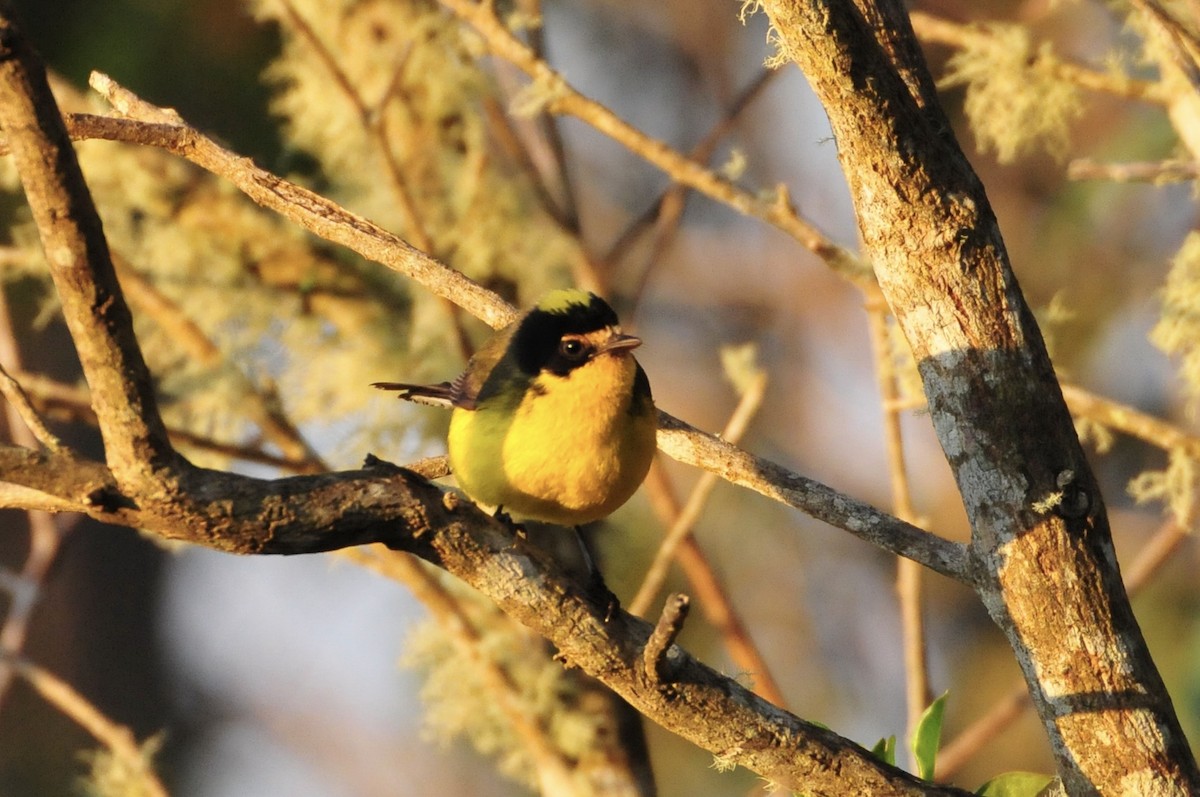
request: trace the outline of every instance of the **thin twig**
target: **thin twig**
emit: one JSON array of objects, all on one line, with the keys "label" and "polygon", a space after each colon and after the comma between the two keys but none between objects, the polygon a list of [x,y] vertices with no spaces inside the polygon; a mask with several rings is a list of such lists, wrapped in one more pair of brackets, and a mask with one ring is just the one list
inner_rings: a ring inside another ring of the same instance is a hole
[{"label": "thin twig", "polygon": [[[553,208],[555,216],[564,228],[578,238],[580,231],[580,220],[562,135],[556,117],[542,109],[536,117],[542,133],[547,143],[558,181],[561,206]],[[531,24],[525,29],[530,48],[538,59],[546,61],[546,52],[543,31],[543,17],[540,0],[518,0],[518,6]]]},{"label": "thin twig", "polygon": [[114,722],[66,682],[46,670],[19,657],[0,653],[0,660],[18,674],[44,699],[83,728],[127,766],[130,771],[138,773],[141,786],[149,797],[168,797],[168,792],[150,765],[145,752],[138,744],[130,729]]},{"label": "thin twig", "polygon": [[518,68],[534,81],[540,94],[546,98],[546,110],[552,113],[574,116],[616,141],[660,169],[675,181],[688,186],[740,212],[760,218],[787,233],[819,257],[836,272],[857,283],[870,282],[871,270],[849,251],[835,244],[813,225],[800,217],[782,193],[771,200],[765,200],[739,188],[702,165],[630,125],[601,104],[579,93],[506,28],[496,16],[491,3],[477,3],[470,0],[441,0],[442,4],[475,29],[485,40],[494,53]]},{"label": "thin twig", "polygon": [[[95,426],[98,422],[87,387],[64,384],[40,374],[22,372],[14,375],[37,410],[52,417],[77,421]],[[277,468],[286,472],[300,473],[312,471],[312,462],[305,458],[295,458],[268,453],[258,447],[216,440],[168,425],[168,435],[173,445],[190,447],[238,460]]]},{"label": "thin twig", "polygon": [[664,684],[670,682],[672,676],[668,651],[681,631],[689,611],[690,603],[688,596],[679,593],[668,596],[658,621],[645,646],[643,656],[644,668],[647,676],[653,683]]},{"label": "thin twig", "polygon": [[[895,408],[900,396],[890,342],[888,306],[877,289],[869,293],[867,311],[876,373],[883,409],[884,440],[892,489],[892,511],[899,518],[908,522],[917,522],[917,517],[912,502],[907,469],[905,463],[900,411]],[[912,737],[931,697],[926,650],[927,643],[922,605],[921,569],[913,561],[900,557],[897,561],[896,587],[899,603],[905,671],[908,735]]]},{"label": "thin twig", "polygon": [[1159,185],[1183,182],[1190,182],[1200,179],[1200,163],[1190,160],[1169,160],[1146,162],[1106,163],[1085,158],[1071,160],[1067,168],[1067,178],[1073,180],[1101,180],[1120,183],[1143,182]]},{"label": "thin twig", "polygon": [[[674,183],[665,190],[619,234],[604,256],[604,262],[616,263],[646,231],[653,229],[654,237],[641,268],[637,271],[636,288],[631,292],[635,300],[642,294],[654,265],[666,250],[682,217],[689,193],[687,186]],[[699,163],[708,163],[719,144],[730,131],[743,113],[782,70],[763,69],[738,95],[700,142],[688,152],[687,157]]]},{"label": "thin twig", "polygon": [[[31,404],[28,396],[18,381],[13,378],[0,364],[0,391],[19,418],[31,432],[36,441],[55,453],[62,453],[67,449],[60,439],[48,429]],[[10,417],[10,427],[14,419]]]},{"label": "thin twig", "polygon": [[1200,436],[1188,432],[1176,425],[1127,405],[1109,399],[1075,385],[1061,384],[1062,393],[1072,414],[1085,417],[1094,422],[1137,438],[1166,451],[1178,450],[1195,459],[1200,459]]}]

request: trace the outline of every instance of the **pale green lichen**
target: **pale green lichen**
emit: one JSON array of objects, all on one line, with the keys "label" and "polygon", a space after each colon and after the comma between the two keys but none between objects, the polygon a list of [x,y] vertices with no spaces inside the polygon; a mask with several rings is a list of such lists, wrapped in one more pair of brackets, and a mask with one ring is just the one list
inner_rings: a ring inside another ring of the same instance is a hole
[{"label": "pale green lichen", "polygon": [[1138,503],[1161,502],[1177,524],[1183,528],[1191,528],[1197,518],[1197,500],[1200,495],[1200,463],[1181,450],[1171,450],[1168,456],[1168,465],[1164,470],[1144,472],[1133,479],[1128,486],[1129,493]]},{"label": "pale green lichen", "polygon": [[1192,232],[1186,238],[1175,256],[1162,293],[1162,315],[1150,334],[1151,341],[1162,350],[1178,359],[1178,372],[1192,412],[1200,408],[1200,233]]},{"label": "pale green lichen", "polygon": [[[517,692],[508,696],[515,708],[541,728],[547,742],[565,761],[579,761],[596,748],[605,733],[602,716],[588,709],[588,694],[578,688],[578,682],[550,654],[546,645],[515,624],[476,593],[446,577],[441,578],[446,589],[451,591],[479,636],[476,653],[494,666],[502,669]],[[477,655],[467,655],[434,621],[417,626],[409,635],[401,664],[419,672],[424,679],[420,694],[426,706],[425,729],[432,738],[443,743],[462,738],[479,752],[493,758],[504,775],[533,788],[538,784],[535,763],[527,743],[512,726],[509,714],[501,708],[501,699],[484,677]]]},{"label": "pale green lichen", "polygon": [[939,83],[939,88],[966,87],[964,109],[981,151],[994,150],[1000,163],[1009,163],[1020,157],[1043,149],[1061,160],[1069,150],[1071,124],[1082,114],[1082,101],[1077,87],[1059,77],[1056,71],[1058,60],[1049,44],[1035,45],[1027,28],[1018,25],[990,24],[979,28],[985,35],[973,36],[947,61],[946,74]]},{"label": "pale green lichen", "polygon": [[161,744],[161,737],[153,736],[140,747],[138,758],[134,759],[116,754],[104,747],[82,754],[89,771],[79,782],[80,790],[86,797],[149,797],[163,793],[154,775],[153,759]]}]

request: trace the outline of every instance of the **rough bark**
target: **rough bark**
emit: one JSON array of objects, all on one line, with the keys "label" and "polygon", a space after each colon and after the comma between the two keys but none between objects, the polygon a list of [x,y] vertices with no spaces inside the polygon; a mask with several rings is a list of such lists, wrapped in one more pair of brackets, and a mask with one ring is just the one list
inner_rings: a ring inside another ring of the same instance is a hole
[{"label": "rough bark", "polygon": [[[763,3],[788,56],[802,69],[827,111],[856,208],[862,238],[882,290],[918,361],[937,435],[954,472],[972,527],[971,552],[979,595],[1013,647],[1049,736],[1065,785],[1071,794],[1191,794],[1200,790],[1195,762],[1124,593],[1102,498],[1075,433],[1039,331],[1014,276],[987,195],[953,137],[943,113],[916,88],[931,85],[912,60],[911,29],[894,2],[769,0]],[[869,20],[893,20],[882,43]],[[888,54],[907,53],[905,81]]]}]

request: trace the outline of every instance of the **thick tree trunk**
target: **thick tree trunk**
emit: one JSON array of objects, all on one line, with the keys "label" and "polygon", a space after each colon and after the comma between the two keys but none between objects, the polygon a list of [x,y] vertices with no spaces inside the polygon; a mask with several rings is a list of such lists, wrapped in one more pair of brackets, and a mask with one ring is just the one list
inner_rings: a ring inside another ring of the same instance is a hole
[{"label": "thick tree trunk", "polygon": [[881,288],[917,359],[938,437],[955,474],[972,527],[976,590],[1014,649],[1048,733],[1063,781],[1071,794],[1191,794],[1200,791],[1196,765],[1123,590],[1103,501],[1078,441],[1038,329],[1014,277],[985,191],[956,143],[930,89],[931,83],[899,3],[881,2],[766,0],[764,4],[786,53],[803,71],[828,112],[858,216],[860,231]]}]

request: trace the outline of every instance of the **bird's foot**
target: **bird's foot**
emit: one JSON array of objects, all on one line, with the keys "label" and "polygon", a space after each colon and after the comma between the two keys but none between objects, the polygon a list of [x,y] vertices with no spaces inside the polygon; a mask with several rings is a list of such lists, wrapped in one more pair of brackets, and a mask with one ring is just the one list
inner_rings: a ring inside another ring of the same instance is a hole
[{"label": "bird's foot", "polygon": [[605,623],[610,622],[615,613],[620,610],[620,603],[618,598],[607,586],[598,570],[593,570],[589,577],[587,589],[588,596],[605,610],[603,618]]},{"label": "bird's foot", "polygon": [[514,521],[510,514],[504,511],[502,506],[497,506],[493,512],[492,517],[502,523],[513,533],[514,537],[523,540],[527,539],[526,530],[524,526]]}]

